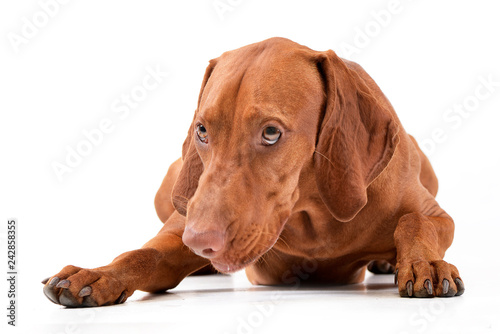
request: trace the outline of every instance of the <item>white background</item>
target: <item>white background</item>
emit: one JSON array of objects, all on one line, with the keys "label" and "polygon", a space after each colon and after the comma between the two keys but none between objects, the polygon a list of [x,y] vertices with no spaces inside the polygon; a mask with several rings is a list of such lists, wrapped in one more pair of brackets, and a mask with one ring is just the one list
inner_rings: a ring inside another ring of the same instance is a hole
[{"label": "white background", "polygon": [[[19,221],[19,315],[17,332],[27,332],[30,325],[39,333],[82,333],[119,329],[133,333],[141,329],[172,331],[203,326],[214,332],[275,332],[284,328],[308,331],[365,330],[391,332],[491,332],[500,330],[499,323],[492,314],[499,315],[498,265],[500,138],[500,83],[499,9],[496,1],[420,1],[400,0],[395,10],[390,1],[266,1],[262,0],[180,1],[70,1],[52,8],[52,16],[43,14],[42,1],[2,1],[0,8],[0,212],[3,254],[7,218],[16,217]],[[123,306],[94,310],[90,318],[50,303],[43,295],[40,280],[57,272],[67,263],[90,268],[105,264],[122,252],[140,247],[162,227],[154,211],[153,198],[170,163],[177,159],[194,111],[201,81],[208,60],[228,50],[275,36],[283,36],[317,50],[333,49],[342,56],[360,63],[379,85],[394,106],[406,130],[422,144],[439,132],[438,142],[426,149],[440,181],[438,202],[456,219],[455,240],[445,259],[457,265],[466,284],[466,295],[455,299],[418,301],[398,298],[396,288],[389,285],[393,277],[371,278],[359,288],[285,291],[251,288],[242,276],[189,279],[176,293],[155,297],[139,293]],[[68,146],[74,149],[85,137],[82,132],[97,128],[103,119],[112,119],[114,127],[80,164],[59,181],[51,165],[55,162],[65,163]],[[148,68],[158,68],[170,74],[122,120],[111,105],[141,85]],[[257,310],[255,304],[269,305],[269,295],[283,296],[269,315]],[[264,322],[244,329],[239,321],[257,313],[263,313]],[[42,26],[26,38],[26,21]],[[7,304],[5,282],[2,278],[1,306]],[[214,3],[230,5],[222,14],[215,9]],[[489,79],[497,83],[488,91],[481,81]],[[461,116],[452,110],[461,106],[467,114]],[[2,328],[6,328],[6,317],[1,313]],[[11,40],[25,38],[18,46]]]}]

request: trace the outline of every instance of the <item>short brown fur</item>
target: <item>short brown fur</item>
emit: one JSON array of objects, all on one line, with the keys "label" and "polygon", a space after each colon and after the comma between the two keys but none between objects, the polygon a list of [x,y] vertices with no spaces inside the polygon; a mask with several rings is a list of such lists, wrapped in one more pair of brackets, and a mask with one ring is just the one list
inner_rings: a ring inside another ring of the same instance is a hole
[{"label": "short brown fur", "polygon": [[[283,38],[274,38],[229,52],[210,62],[204,77],[194,118],[183,146],[182,157],[171,166],[155,198],[156,211],[164,225],[159,234],[140,249],[122,254],[107,266],[91,269],[68,266],[45,283],[44,292],[52,302],[72,307],[106,305],[124,302],[135,290],[160,291],[173,288],[184,278],[195,271],[212,266],[225,273],[244,268],[251,283],[269,285],[293,283],[299,281],[349,284],[363,281],[366,267],[376,273],[391,273],[395,270],[400,295],[406,297],[453,296],[463,294],[464,286],[456,267],[442,260],[446,250],[452,244],[454,229],[453,219],[435,202],[438,182],[430,163],[411,136],[406,133],[390,103],[370,76],[358,64],[339,58],[333,51],[317,52]],[[261,133],[268,126],[279,128],[281,136],[277,143],[269,146],[263,145]],[[207,130],[209,140],[205,144],[197,136],[200,124]]]}]

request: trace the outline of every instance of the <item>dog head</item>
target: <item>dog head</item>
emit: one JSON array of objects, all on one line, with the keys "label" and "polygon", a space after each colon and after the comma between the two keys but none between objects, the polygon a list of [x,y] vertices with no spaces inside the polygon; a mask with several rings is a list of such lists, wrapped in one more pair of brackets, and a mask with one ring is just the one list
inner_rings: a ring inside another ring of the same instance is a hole
[{"label": "dog head", "polygon": [[367,204],[366,188],[387,165],[397,144],[397,127],[390,114],[376,99],[371,91],[357,75],[333,52],[316,52],[283,38],[274,38],[226,53],[210,62],[204,77],[194,118],[183,146],[183,165],[173,190],[172,201],[177,211],[186,216],[186,223],[182,241],[197,254],[210,259],[215,268],[226,273],[240,269],[253,262],[273,246],[277,240],[300,195],[299,179],[305,166],[314,166],[318,190],[324,203],[335,219],[348,222]]}]

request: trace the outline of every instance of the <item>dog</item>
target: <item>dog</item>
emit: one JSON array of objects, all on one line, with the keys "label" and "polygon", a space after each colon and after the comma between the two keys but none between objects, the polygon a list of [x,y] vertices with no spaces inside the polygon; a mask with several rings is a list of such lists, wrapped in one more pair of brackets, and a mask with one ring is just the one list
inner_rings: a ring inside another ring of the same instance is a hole
[{"label": "dog", "polygon": [[319,52],[283,38],[272,38],[228,52],[210,61],[204,76],[195,114],[182,148],[182,157],[170,166],[155,198],[155,207],[163,226],[158,234],[141,248],[120,255],[108,265],[94,269],[66,266],[57,274],[43,281],[45,294],[52,302],[69,307],[102,306],[122,303],[136,290],[154,292],[172,289],[190,274],[204,270],[230,273],[245,268],[250,283],[264,285],[281,285],[295,282],[349,284],[363,282],[367,266],[373,273],[394,273],[400,297],[447,297],[463,295],[464,284],[456,267],[443,260],[446,249],[452,244],[455,222],[435,201],[439,183],[430,163],[413,137],[406,133],[391,104],[371,77],[356,63],[339,58],[333,51]]}]

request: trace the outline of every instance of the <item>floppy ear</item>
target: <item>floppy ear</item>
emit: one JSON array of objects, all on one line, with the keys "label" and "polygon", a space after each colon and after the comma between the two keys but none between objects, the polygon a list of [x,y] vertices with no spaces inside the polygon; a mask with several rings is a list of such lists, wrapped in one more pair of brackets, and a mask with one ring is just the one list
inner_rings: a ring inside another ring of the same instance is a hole
[{"label": "floppy ear", "polygon": [[321,197],[331,214],[338,220],[344,222],[351,221],[367,203],[367,188],[370,184],[386,167],[392,158],[399,140],[398,132],[399,128],[398,124],[393,118],[389,105],[380,91],[375,96],[372,89],[377,87],[369,87],[365,81],[352,69],[353,65],[348,65],[333,52],[329,50],[318,57],[318,67],[323,77],[326,94],[325,112],[320,126],[314,159],[317,186]]},{"label": "floppy ear", "polygon": [[193,196],[197,188],[199,179],[204,169],[203,164],[198,154],[194,143],[192,139],[194,131],[194,120],[198,112],[204,89],[215,66],[216,60],[211,60],[205,72],[198,100],[198,105],[192,122],[182,148],[182,160],[183,164],[173,188],[172,193],[172,203],[177,211],[182,215],[186,217],[188,200]]}]

